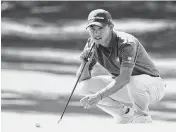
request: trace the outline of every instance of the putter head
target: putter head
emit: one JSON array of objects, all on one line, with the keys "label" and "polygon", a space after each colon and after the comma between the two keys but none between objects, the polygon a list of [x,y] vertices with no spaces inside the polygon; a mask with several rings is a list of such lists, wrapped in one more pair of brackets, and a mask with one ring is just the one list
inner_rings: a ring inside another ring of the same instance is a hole
[{"label": "putter head", "polygon": [[61,121],[61,118],[58,122],[58,125]]}]

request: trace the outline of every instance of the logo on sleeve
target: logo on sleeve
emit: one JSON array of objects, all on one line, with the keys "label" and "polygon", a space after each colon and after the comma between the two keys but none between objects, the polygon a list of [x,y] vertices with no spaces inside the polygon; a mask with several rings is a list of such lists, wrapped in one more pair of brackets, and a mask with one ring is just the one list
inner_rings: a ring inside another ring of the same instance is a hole
[{"label": "logo on sleeve", "polygon": [[119,61],[119,57],[117,57],[116,61],[120,62]]},{"label": "logo on sleeve", "polygon": [[132,60],[132,57],[128,57],[127,60],[130,61]]}]

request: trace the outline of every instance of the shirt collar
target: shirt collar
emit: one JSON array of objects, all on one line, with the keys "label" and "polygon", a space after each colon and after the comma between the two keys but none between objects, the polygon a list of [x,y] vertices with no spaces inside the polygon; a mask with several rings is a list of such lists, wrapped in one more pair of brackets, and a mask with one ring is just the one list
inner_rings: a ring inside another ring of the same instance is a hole
[{"label": "shirt collar", "polygon": [[116,42],[116,34],[113,30],[112,35],[110,42],[108,46],[109,47],[113,48],[115,46]]}]

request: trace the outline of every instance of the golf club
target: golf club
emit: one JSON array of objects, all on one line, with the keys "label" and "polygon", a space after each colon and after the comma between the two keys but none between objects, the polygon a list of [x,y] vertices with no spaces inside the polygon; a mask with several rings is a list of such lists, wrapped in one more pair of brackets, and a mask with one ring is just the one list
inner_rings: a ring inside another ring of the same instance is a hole
[{"label": "golf club", "polygon": [[85,63],[84,63],[80,73],[79,74],[79,75],[74,86],[74,87],[68,100],[64,110],[61,116],[59,121],[57,122],[60,123],[62,119],[68,105],[73,94],[78,83],[80,78],[85,66],[88,61],[89,57],[90,58],[92,52],[93,46],[94,48],[95,43],[91,46],[90,51],[84,60],[85,60]]}]

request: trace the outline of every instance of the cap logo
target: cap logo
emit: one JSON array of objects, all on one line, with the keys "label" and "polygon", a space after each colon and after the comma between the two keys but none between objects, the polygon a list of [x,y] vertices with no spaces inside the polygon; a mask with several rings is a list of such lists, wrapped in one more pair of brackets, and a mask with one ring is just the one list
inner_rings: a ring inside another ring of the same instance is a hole
[{"label": "cap logo", "polygon": [[93,17],[90,19],[89,20],[102,19],[102,20],[106,18],[103,17]]}]

